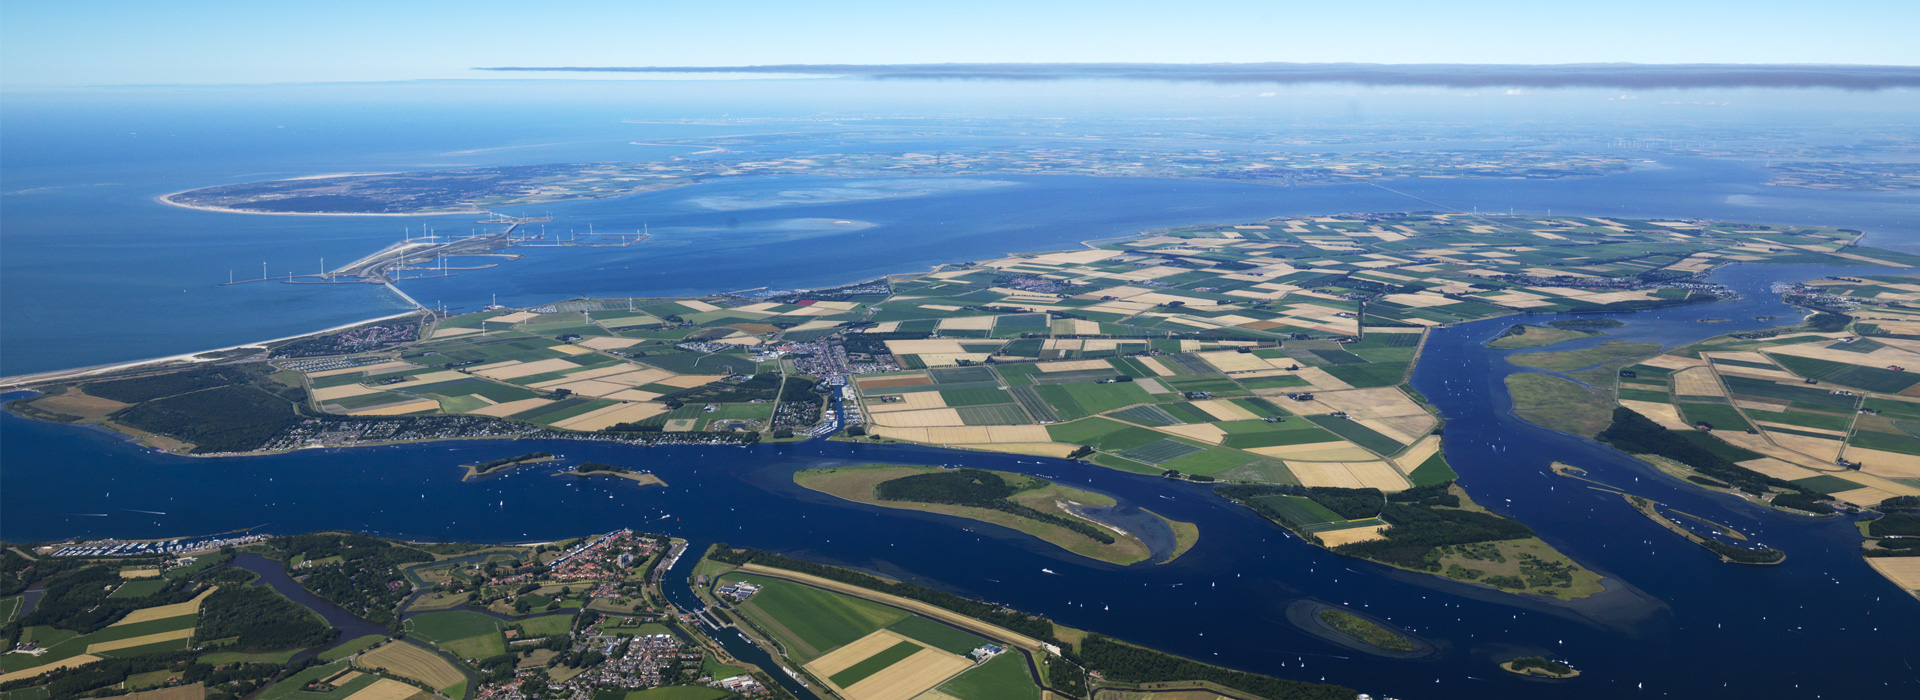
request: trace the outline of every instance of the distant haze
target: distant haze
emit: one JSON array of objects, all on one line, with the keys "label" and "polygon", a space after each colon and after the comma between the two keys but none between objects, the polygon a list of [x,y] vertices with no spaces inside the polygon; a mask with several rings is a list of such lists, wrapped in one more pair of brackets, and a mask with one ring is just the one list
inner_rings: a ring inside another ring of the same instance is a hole
[{"label": "distant haze", "polygon": [[1577,87],[1637,89],[1686,88],[1830,88],[1865,90],[1920,86],[1920,66],[1718,64],[1657,65],[1616,63],[1600,64],[1532,65],[1306,63],[1227,63],[1205,64],[1121,63],[944,63],[938,64],[808,64],[729,66],[481,67],[476,70],[504,72],[546,72],[825,75],[893,79],[963,79],[1036,80],[1100,78],[1228,83],[1331,83],[1468,88],[1491,87]]}]

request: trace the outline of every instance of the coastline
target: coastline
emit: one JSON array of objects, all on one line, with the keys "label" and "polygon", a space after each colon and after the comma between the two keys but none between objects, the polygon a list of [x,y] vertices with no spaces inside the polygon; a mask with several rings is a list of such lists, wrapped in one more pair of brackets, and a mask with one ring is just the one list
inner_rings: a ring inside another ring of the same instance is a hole
[{"label": "coastline", "polygon": [[199,363],[220,361],[216,359],[200,360],[197,356],[249,348],[262,348],[266,345],[344,330],[371,323],[395,319],[423,313],[423,307],[412,310],[353,322],[295,335],[161,357],[22,375],[0,377],[0,390],[25,388],[29,385],[91,376],[144,366],[176,362]]},{"label": "coastline", "polygon": [[[187,204],[175,201],[171,197],[195,190],[182,190],[157,196],[152,199],[159,203],[179,208],[220,213],[272,216],[333,217],[401,217],[438,216],[468,214],[487,214],[486,210],[465,210],[401,213],[297,212],[273,212]],[[330,176],[315,176],[307,178],[291,178],[294,179],[317,179]]]}]

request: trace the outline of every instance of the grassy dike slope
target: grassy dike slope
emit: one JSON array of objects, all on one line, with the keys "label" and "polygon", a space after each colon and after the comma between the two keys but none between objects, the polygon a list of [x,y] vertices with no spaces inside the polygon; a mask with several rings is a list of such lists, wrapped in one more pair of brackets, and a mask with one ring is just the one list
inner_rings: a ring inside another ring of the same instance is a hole
[{"label": "grassy dike slope", "polygon": [[[882,464],[802,470],[793,474],[796,485],[848,500],[882,507],[939,513],[1002,526],[1028,534],[1079,555],[1115,564],[1126,565],[1147,560],[1152,554],[1144,542],[1130,534],[1125,536],[1096,524],[1115,536],[1113,544],[1105,544],[1063,527],[1005,512],[985,508],[945,504],[880,500],[875,494],[877,485],[898,478],[941,471],[938,467]],[[1060,485],[1030,476],[1008,472],[993,472],[1010,483],[1022,487],[1009,501],[1043,512],[1075,517],[1056,504],[1069,502],[1085,506],[1108,506],[1116,504],[1114,500],[1103,495]],[[1181,523],[1168,522],[1179,533]]]}]

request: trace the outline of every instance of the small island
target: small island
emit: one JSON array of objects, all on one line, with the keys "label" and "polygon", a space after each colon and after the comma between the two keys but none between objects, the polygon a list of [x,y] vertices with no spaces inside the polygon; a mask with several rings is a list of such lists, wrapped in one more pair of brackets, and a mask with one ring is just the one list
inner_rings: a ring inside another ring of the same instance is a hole
[{"label": "small island", "polygon": [[1501,663],[1500,666],[1503,670],[1523,676],[1554,679],[1567,679],[1579,676],[1581,672],[1565,663],[1546,659],[1542,657],[1523,657]]},{"label": "small island", "polygon": [[1326,607],[1317,614],[1318,619],[1336,631],[1367,644],[1392,651],[1408,652],[1416,650],[1415,645],[1405,637],[1374,622],[1340,609]]},{"label": "small island", "polygon": [[467,471],[462,477],[462,481],[499,472],[514,467],[560,460],[550,452],[535,452],[513,457],[498,459],[478,464],[459,465]]},{"label": "small island", "polygon": [[[1036,537],[1081,556],[1124,566],[1152,559],[1154,552],[1139,536],[1077,512],[1081,508],[1114,506],[1117,502],[1108,496],[1064,486],[1030,475],[977,469],[946,469],[929,466],[880,464],[803,470],[794,474],[796,485],[855,502],[884,507],[934,512],[1004,526]],[[1156,516],[1173,530],[1178,540],[1175,552],[1183,552],[1197,536],[1197,528]]]},{"label": "small island", "polygon": [[582,477],[599,476],[611,476],[631,480],[641,485],[662,486],[667,486],[666,482],[650,472],[636,471],[617,466],[593,462],[584,462],[567,471],[557,472],[552,476],[578,476]]}]

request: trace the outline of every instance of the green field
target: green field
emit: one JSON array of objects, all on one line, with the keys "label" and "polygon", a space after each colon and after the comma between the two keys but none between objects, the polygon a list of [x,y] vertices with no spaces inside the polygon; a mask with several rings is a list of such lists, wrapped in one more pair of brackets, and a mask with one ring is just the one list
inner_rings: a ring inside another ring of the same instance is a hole
[{"label": "green field", "polygon": [[970,633],[920,616],[909,616],[887,627],[887,629],[934,648],[960,655],[965,655],[989,641]]},{"label": "green field", "polygon": [[524,618],[516,623],[521,627],[523,637],[544,637],[565,634],[571,629],[574,617],[571,613]]},{"label": "green field", "polygon": [[1344,522],[1344,518],[1316,502],[1302,496],[1282,495],[1260,496],[1252,499],[1279,513],[1291,524],[1302,527],[1314,524]]},{"label": "green field", "polygon": [[163,578],[155,578],[146,579],[132,579],[123,584],[111,594],[108,598],[136,598],[148,596],[165,588],[169,582]]},{"label": "green field", "polygon": [[463,658],[484,659],[505,652],[505,641],[500,631],[502,622],[492,617],[478,612],[466,611],[424,613],[409,619],[406,624],[410,634]]},{"label": "green field", "polygon": [[844,688],[859,682],[925,649],[916,643],[903,641],[864,659],[830,676],[829,680],[835,685]]},{"label": "green field", "polygon": [[1768,356],[1792,373],[1800,376],[1853,388],[1880,393],[1898,393],[1920,382],[1920,374],[1883,368],[1849,364],[1783,354]]},{"label": "green field", "polygon": [[794,646],[790,651],[794,656],[809,661],[823,653],[858,639],[907,617],[907,613],[893,608],[783,580],[743,574],[733,574],[722,578],[723,582],[747,581],[764,586],[763,590],[739,606],[767,625],[769,632],[786,639],[779,640]]},{"label": "green field", "polygon": [[1009,404],[983,405],[959,407],[956,411],[965,425],[1024,425],[1032,423],[1027,415],[1019,406]]},{"label": "green field", "polygon": [[1794,484],[1824,495],[1862,488],[1861,485],[1837,476],[1829,475],[1821,475],[1813,477],[1793,480]]},{"label": "green field", "polygon": [[1391,455],[1405,448],[1406,446],[1353,420],[1325,415],[1323,416],[1309,416],[1308,420],[1364,448],[1382,455]]},{"label": "green field", "polygon": [[1133,461],[1156,466],[1176,459],[1200,452],[1204,449],[1169,439],[1163,438],[1140,446],[1118,452],[1118,456]]},{"label": "green field", "polygon": [[345,658],[366,649],[387,639],[384,635],[375,634],[360,637],[345,641],[339,645],[320,654],[319,658],[323,661],[330,662]]},{"label": "green field", "polygon": [[1707,423],[1717,430],[1733,430],[1744,431],[1752,427],[1741,415],[1737,409],[1730,405],[1713,403],[1683,403],[1679,405],[1684,417],[1689,423]]},{"label": "green field", "polygon": [[1457,479],[1457,475],[1446,461],[1444,450],[1436,453],[1423,462],[1407,475],[1408,480],[1415,486],[1427,486]]},{"label": "green field", "polygon": [[1003,653],[986,662],[964,672],[938,687],[938,691],[958,700],[1038,700],[1041,696],[1041,691],[1035,684],[1024,661],[1015,653]]}]

